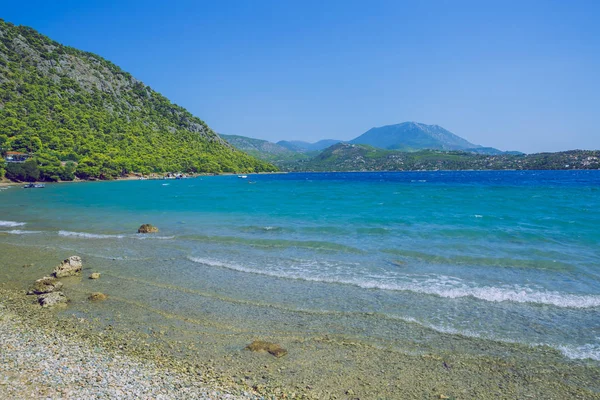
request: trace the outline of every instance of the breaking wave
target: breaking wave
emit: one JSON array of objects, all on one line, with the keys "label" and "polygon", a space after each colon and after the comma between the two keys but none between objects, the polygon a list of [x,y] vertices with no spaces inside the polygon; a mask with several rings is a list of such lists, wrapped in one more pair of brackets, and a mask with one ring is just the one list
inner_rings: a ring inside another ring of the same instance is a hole
[{"label": "breaking wave", "polygon": [[0,227],[16,227],[25,225],[27,223],[22,222],[8,221],[4,221],[0,220]]},{"label": "breaking wave", "polygon": [[583,295],[533,289],[527,286],[509,285],[499,287],[487,286],[471,286],[458,278],[440,275],[416,275],[396,276],[392,278],[396,282],[390,282],[390,277],[348,277],[340,278],[333,276],[320,274],[312,270],[295,269],[291,271],[273,270],[262,270],[205,258],[189,257],[191,261],[210,266],[224,268],[249,273],[271,276],[279,278],[352,285],[367,289],[375,289],[395,291],[406,291],[454,299],[459,298],[470,297],[491,302],[502,302],[507,301],[519,303],[529,303],[549,305],[566,308],[587,308],[600,307],[600,295]]}]

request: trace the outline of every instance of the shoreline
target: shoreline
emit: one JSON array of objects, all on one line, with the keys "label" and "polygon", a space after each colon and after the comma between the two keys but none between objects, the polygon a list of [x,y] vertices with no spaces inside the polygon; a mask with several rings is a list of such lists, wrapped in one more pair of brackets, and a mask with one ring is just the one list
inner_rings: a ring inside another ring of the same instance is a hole
[{"label": "shoreline", "polygon": [[[347,171],[288,171],[262,172],[240,173],[200,173],[190,174],[186,179],[193,179],[206,176],[225,176],[248,175],[267,175],[290,174],[300,174],[304,173],[317,174],[340,173],[412,173],[435,172],[508,172],[531,171],[543,172],[546,171],[600,171],[600,169],[504,169],[500,170],[486,169],[462,169],[458,170],[380,170],[363,171],[359,170]],[[124,181],[147,180],[177,180],[173,178],[152,177],[148,178],[134,175],[130,175],[125,177],[120,177],[113,179],[75,179],[71,181],[59,181],[53,182],[37,181],[34,183],[54,184],[92,182],[109,182]],[[16,182],[8,180],[5,178],[0,181],[0,187],[24,185],[29,182]]]},{"label": "shoreline", "polygon": [[[19,387],[38,388],[58,397],[70,393],[75,397],[84,397],[86,386],[96,397],[108,389],[117,390],[119,383],[110,387],[100,387],[98,383],[107,381],[105,375],[113,378],[125,370],[143,376],[152,375],[152,381],[171,383],[156,386],[134,381],[135,390],[148,392],[166,390],[169,398],[189,398],[192,393],[198,398],[232,399],[243,398],[337,399],[490,398],[512,399],[521,397],[546,398],[600,399],[600,393],[588,387],[600,373],[600,369],[585,362],[557,361],[557,351],[541,348],[495,344],[505,355],[489,356],[444,351],[420,353],[402,352],[335,335],[287,340],[286,347],[291,353],[281,358],[276,358],[267,353],[252,353],[242,348],[210,359],[201,348],[193,348],[160,330],[149,335],[135,328],[108,324],[87,313],[71,312],[69,304],[64,308],[42,309],[35,300],[35,296],[25,296],[25,290],[4,283],[0,288],[0,337],[5,337],[7,329],[21,338],[26,334],[25,346],[3,347],[2,357],[15,365],[15,359],[34,357],[35,349],[47,347],[49,342],[62,344],[59,358],[68,368],[77,370],[81,377],[75,378],[71,384],[54,386],[43,382],[64,379],[62,370],[40,372],[34,365],[18,364],[16,369],[4,370],[0,367],[0,394],[15,399],[13,390]],[[203,339],[204,347],[222,346],[221,341],[237,343],[233,336],[213,342],[208,338]],[[65,292],[77,303],[76,285],[67,278]],[[320,380],[300,372],[305,369],[321,375]],[[107,360],[118,360],[122,364],[102,363]],[[454,341],[470,340],[459,336]],[[91,364],[82,360],[95,359]]]},{"label": "shoreline", "polygon": [[[59,181],[53,182],[37,181],[34,183],[55,184],[73,183],[96,182],[108,182],[125,181],[148,180],[179,180],[175,178],[153,177],[143,177],[135,175],[128,175],[130,176],[120,177],[113,179],[79,179],[77,178],[71,181]],[[290,172],[279,171],[274,172],[263,172],[241,173],[222,173],[218,174],[210,173],[200,173],[190,174],[185,178],[181,179],[194,179],[199,177],[212,176],[222,176],[251,175],[281,174],[287,174]],[[4,178],[0,180],[0,187],[15,186],[24,185],[29,182],[17,182],[8,180]]]}]

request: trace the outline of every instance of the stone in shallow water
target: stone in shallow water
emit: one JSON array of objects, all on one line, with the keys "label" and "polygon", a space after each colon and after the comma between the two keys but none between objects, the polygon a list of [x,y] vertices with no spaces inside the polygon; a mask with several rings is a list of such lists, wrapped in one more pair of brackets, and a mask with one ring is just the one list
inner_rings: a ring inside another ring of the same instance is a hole
[{"label": "stone in shallow water", "polygon": [[100,292],[93,292],[88,298],[89,300],[94,301],[103,301],[107,299],[107,295],[104,294]]},{"label": "stone in shallow water", "polygon": [[89,279],[99,279],[100,277],[100,273],[95,272],[90,275]]},{"label": "stone in shallow water", "polygon": [[158,228],[150,224],[142,224],[138,230],[138,233],[156,233],[159,231]]},{"label": "stone in shallow water", "polygon": [[55,306],[61,304],[65,304],[69,301],[67,297],[61,292],[54,292],[50,293],[42,294],[38,296],[38,301],[41,306],[45,308]]},{"label": "stone in shallow water", "polygon": [[53,275],[58,278],[72,276],[81,273],[82,267],[82,259],[78,256],[72,256],[62,262],[54,270]]},{"label": "stone in shallow water", "polygon": [[43,278],[36,280],[34,284],[29,293],[30,294],[38,294],[38,295],[42,294],[49,293],[60,290],[62,288],[63,284],[55,278],[51,277],[43,277]]},{"label": "stone in shallow water", "polygon": [[259,340],[255,340],[245,348],[254,352],[267,352],[276,357],[281,357],[287,354],[287,350],[286,350],[277,344]]}]

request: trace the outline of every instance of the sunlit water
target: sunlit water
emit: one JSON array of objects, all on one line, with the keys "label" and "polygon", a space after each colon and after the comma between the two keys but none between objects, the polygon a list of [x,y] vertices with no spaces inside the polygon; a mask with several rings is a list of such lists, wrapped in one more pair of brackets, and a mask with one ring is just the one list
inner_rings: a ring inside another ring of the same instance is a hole
[{"label": "sunlit water", "polygon": [[[421,329],[487,339],[533,345],[546,344],[562,352],[568,358],[600,360],[600,171],[552,171],[544,172],[456,172],[251,175],[246,179],[230,176],[175,180],[104,182],[48,185],[45,189],[8,188],[0,191],[0,244],[5,251],[4,263],[19,250],[24,254],[36,251],[63,257],[79,253],[87,266],[104,274],[97,287],[128,305],[144,304],[152,310],[192,320],[210,319],[218,326],[235,326],[250,332],[275,330],[279,332],[341,334],[379,343],[391,343],[399,346],[428,338],[415,338],[415,330]],[[141,235],[134,232],[143,222],[159,226],[159,234]]]}]

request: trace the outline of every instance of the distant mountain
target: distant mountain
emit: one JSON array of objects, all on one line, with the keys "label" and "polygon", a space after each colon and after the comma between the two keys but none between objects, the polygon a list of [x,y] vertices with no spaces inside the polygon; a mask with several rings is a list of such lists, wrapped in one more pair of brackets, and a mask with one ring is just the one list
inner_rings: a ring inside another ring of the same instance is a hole
[{"label": "distant mountain", "polygon": [[303,141],[281,141],[277,142],[277,144],[295,152],[301,152],[320,151],[325,149],[342,141],[339,140],[331,139],[325,139],[314,143],[311,143]]},{"label": "distant mountain", "polygon": [[279,144],[271,142],[265,140],[236,135],[230,135],[220,134],[219,136],[235,148],[244,152],[260,160],[265,161],[279,165],[285,165],[307,159],[316,154],[316,152],[300,151],[291,150]]},{"label": "distant mountain", "polygon": [[349,142],[353,144],[364,144],[379,148],[394,150],[411,151],[415,151],[423,149],[448,150],[463,150],[480,148],[481,146],[473,144],[445,129],[437,125],[429,125],[413,122],[405,122],[399,124],[373,128]]},{"label": "distant mountain", "polygon": [[245,152],[250,152],[255,151],[270,154],[282,154],[291,153],[291,151],[284,146],[264,140],[235,135],[230,135],[220,134],[218,135],[236,148]]}]

